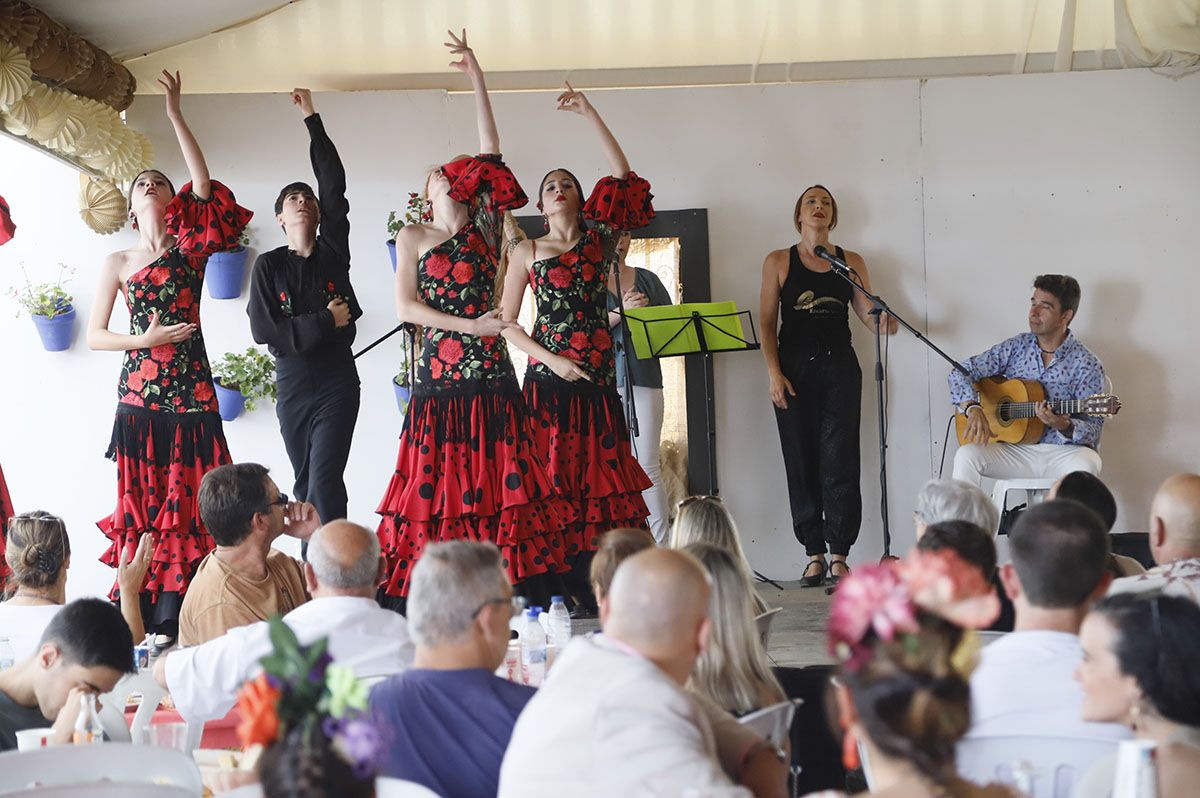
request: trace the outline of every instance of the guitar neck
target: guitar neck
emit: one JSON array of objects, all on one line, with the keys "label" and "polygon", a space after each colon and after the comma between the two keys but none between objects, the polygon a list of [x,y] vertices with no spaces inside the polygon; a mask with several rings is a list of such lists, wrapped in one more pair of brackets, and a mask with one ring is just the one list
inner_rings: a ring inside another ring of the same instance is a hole
[{"label": "guitar neck", "polygon": [[[1036,416],[1038,403],[1030,402],[1012,402],[1003,404],[1005,415],[1009,418],[1031,418]],[[1064,400],[1052,401],[1048,403],[1053,413],[1062,415],[1081,414],[1085,412],[1086,400],[1079,399],[1077,400]]]}]

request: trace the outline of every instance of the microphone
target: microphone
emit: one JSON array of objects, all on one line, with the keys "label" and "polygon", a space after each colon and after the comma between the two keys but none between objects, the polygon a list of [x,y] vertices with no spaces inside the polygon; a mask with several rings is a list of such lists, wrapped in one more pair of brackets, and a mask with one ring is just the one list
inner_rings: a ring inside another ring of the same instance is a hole
[{"label": "microphone", "polygon": [[827,250],[823,245],[817,245],[814,249],[814,254],[820,258],[830,263],[833,271],[840,274],[845,277],[849,278],[851,274],[858,274],[846,262]]}]

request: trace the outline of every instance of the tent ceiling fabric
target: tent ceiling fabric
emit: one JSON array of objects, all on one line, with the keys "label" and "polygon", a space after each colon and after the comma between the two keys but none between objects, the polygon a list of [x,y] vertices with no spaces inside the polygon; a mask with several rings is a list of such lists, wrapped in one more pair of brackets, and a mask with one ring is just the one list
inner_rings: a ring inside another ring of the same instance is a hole
[{"label": "tent ceiling fabric", "polygon": [[[82,3],[75,0],[33,0],[40,8],[122,59],[137,77],[142,91],[157,91],[153,77],[164,67],[183,71],[188,93],[283,92],[299,84],[322,90],[467,88],[464,77],[449,68],[442,43],[447,27],[465,27],[494,88],[553,88],[571,74],[610,76],[584,85],[659,85],[859,77],[1011,71],[1015,55],[1055,53],[1068,0],[603,0],[296,0],[286,4],[276,0],[110,0]],[[1114,0],[1072,0],[1075,14],[1071,51],[1108,54],[1114,51]],[[1093,57],[1090,67],[1116,63]],[[853,70],[829,68],[831,64],[856,65]]]}]

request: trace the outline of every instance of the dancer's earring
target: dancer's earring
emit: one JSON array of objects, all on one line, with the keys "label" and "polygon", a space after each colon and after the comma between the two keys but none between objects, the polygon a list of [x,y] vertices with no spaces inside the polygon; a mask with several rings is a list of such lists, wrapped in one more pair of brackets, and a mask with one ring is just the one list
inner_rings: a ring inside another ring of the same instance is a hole
[{"label": "dancer's earring", "polygon": [[861,761],[858,746],[858,742],[855,734],[851,728],[844,729],[843,741],[842,760],[845,771],[849,771],[858,770],[861,766]]}]

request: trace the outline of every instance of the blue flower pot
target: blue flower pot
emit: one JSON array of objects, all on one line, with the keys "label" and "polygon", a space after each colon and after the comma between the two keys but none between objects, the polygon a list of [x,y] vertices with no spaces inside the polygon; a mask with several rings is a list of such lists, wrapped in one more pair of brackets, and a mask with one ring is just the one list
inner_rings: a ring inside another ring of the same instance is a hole
[{"label": "blue flower pot", "polygon": [[397,264],[396,245],[394,240],[388,240],[386,244],[388,251],[393,272],[395,272],[397,268]]},{"label": "blue flower pot", "polygon": [[56,315],[52,318],[39,315],[31,316],[46,351],[55,352],[69,349],[72,342],[76,317],[76,313],[72,305],[67,305],[67,310]]},{"label": "blue flower pot", "polygon": [[402,417],[406,414],[411,397],[411,389],[406,385],[401,385],[393,381],[393,386],[398,409]]},{"label": "blue flower pot", "polygon": [[245,268],[248,252],[246,248],[240,246],[233,250],[215,253],[209,257],[205,272],[205,278],[210,296],[214,299],[231,299],[240,296],[245,272]]},{"label": "blue flower pot", "polygon": [[245,409],[245,398],[241,392],[221,385],[218,379],[214,378],[214,385],[218,399],[219,413],[223,421],[230,422],[238,418]]}]

